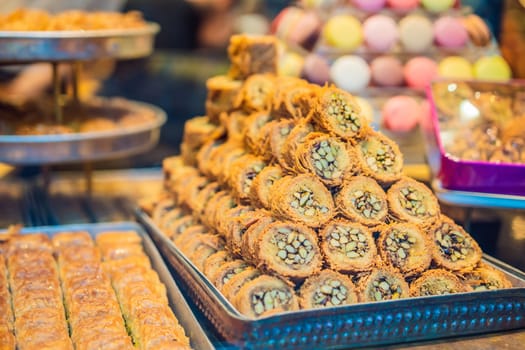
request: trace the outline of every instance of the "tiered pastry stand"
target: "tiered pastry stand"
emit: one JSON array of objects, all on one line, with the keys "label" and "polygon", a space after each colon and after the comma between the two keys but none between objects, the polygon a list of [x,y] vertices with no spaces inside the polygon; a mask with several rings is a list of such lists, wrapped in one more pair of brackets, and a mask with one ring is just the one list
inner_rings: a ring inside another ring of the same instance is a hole
[{"label": "tiered pastry stand", "polygon": [[[148,56],[153,50],[154,35],[160,30],[156,23],[147,23],[144,27],[133,29],[78,31],[32,31],[22,32],[8,31],[0,32],[0,65],[27,64],[38,62],[49,62],[53,73],[52,88],[55,121],[59,124],[63,121],[62,110],[65,103],[80,103],[78,90],[80,74],[83,62],[105,59],[128,59]],[[107,131],[54,135],[0,135],[0,162],[16,165],[42,165],[45,179],[51,164],[70,163],[84,163],[89,187],[92,161],[130,156],[151,149],[159,141],[160,129],[166,119],[165,113],[157,107],[138,102],[128,101],[130,111],[140,108],[150,110],[156,116],[150,121],[136,126]],[[69,80],[62,79],[59,73],[59,66],[65,66],[70,68]]]}]

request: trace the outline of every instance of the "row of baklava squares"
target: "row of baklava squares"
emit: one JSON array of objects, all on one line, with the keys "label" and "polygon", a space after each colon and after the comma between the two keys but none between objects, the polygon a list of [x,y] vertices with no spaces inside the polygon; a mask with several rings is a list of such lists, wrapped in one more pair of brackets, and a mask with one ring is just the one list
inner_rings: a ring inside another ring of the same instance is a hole
[{"label": "row of baklava squares", "polygon": [[0,349],[9,349],[189,349],[189,340],[169,306],[165,289],[142,248],[141,237],[134,231],[100,233],[96,238],[96,246],[88,232],[64,232],[55,234],[52,238],[44,234],[13,234],[0,244]]}]

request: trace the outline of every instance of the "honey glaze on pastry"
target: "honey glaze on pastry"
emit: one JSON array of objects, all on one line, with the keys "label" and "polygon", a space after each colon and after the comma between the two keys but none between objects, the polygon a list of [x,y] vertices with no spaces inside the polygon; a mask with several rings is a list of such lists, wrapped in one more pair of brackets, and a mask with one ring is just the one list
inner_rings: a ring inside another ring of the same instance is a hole
[{"label": "honey glaze on pastry", "polygon": [[370,132],[367,134],[366,138],[358,143],[357,147],[358,162],[363,174],[373,178],[383,185],[388,185],[400,179],[402,174],[403,160],[403,156],[397,144],[385,136],[378,132]]},{"label": "honey glaze on pastry", "polygon": [[327,223],[323,229],[319,231],[319,235],[322,241],[321,246],[322,252],[329,267],[334,270],[348,273],[369,271],[374,267],[377,256],[377,249],[371,231],[366,227],[360,224],[343,219],[335,219]]},{"label": "honey glaze on pastry", "polygon": [[313,115],[314,120],[329,133],[334,134],[346,140],[353,142],[363,137],[368,133],[369,129],[368,123],[365,117],[361,113],[360,108],[353,96],[337,88],[331,86],[322,88],[318,93],[318,99],[315,111]]},{"label": "honey glaze on pastry", "polygon": [[316,275],[309,277],[300,288],[299,293],[299,300],[301,308],[306,309],[315,308],[319,308],[335,306],[353,304],[357,302],[356,287],[348,276],[329,270],[324,270]]},{"label": "honey glaze on pastry", "polygon": [[291,221],[303,223],[311,227],[317,227],[321,226],[333,217],[335,213],[333,200],[331,194],[325,186],[313,175],[304,174],[293,177],[289,176],[283,177],[275,182],[270,197],[270,207],[273,213]]},{"label": "honey glaze on pastry", "polygon": [[296,168],[301,172],[306,172],[316,175],[322,182],[328,186],[336,186],[341,184],[345,175],[354,170],[355,167],[353,163],[354,156],[352,151],[346,148],[345,144],[334,137],[321,133],[312,133],[305,138],[303,145],[298,148],[296,156]]},{"label": "honey glaze on pastry", "polygon": [[402,221],[414,223],[426,227],[432,226],[438,218],[440,211],[439,205],[437,199],[428,187],[421,183],[408,177],[405,177],[390,187],[387,193],[387,198],[390,210],[390,214],[394,217]]},{"label": "honey glaze on pastry", "polygon": [[320,270],[322,265],[322,259],[318,245],[317,236],[315,232],[303,225],[286,222],[276,222],[271,224],[259,235],[259,239],[257,244],[258,264],[262,268],[285,277],[298,280],[303,279]]},{"label": "honey glaze on pastry", "polygon": [[467,285],[461,282],[459,278],[449,271],[442,269],[436,269],[432,270],[428,270],[421,274],[422,275],[410,283],[410,292],[411,296],[425,296],[458,293],[471,291],[471,288]]},{"label": "honey glaze on pastry", "polygon": [[384,261],[398,270],[407,277],[416,275],[424,271],[429,267],[431,262],[430,245],[430,241],[424,232],[415,225],[407,223],[394,223],[385,227],[380,234],[377,243],[379,252]]},{"label": "honey glaze on pastry", "polygon": [[249,317],[259,317],[280,312],[298,310],[298,300],[292,286],[283,280],[277,277],[266,275],[262,275],[243,285],[234,299],[234,306],[243,314]]},{"label": "honey glaze on pastry", "polygon": [[480,265],[473,270],[460,275],[460,278],[475,291],[481,291],[509,288],[513,287],[511,283],[503,273],[499,271],[487,264],[480,263]]},{"label": "honey glaze on pastry", "polygon": [[364,302],[390,300],[405,298],[409,296],[409,286],[401,274],[390,268],[386,267],[381,267],[374,270],[367,276],[358,281],[357,287],[359,291],[359,295],[360,301]]},{"label": "honey glaze on pastry", "polygon": [[387,198],[384,191],[375,180],[364,176],[354,176],[344,181],[339,192],[335,195],[335,201],[338,209],[343,215],[349,219],[367,226],[376,226],[382,224],[386,219],[388,212]]},{"label": "honey glaze on pastry", "polygon": [[443,216],[431,231],[432,239],[432,254],[434,261],[437,265],[452,271],[468,270],[474,268],[481,259],[482,255],[481,249],[474,239],[458,225],[448,218]]}]

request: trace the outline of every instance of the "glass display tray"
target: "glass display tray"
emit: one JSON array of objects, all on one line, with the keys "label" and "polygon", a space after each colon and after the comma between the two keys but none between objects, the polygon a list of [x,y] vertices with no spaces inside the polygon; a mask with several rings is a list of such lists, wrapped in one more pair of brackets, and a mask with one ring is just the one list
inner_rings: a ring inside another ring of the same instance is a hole
[{"label": "glass display tray", "polygon": [[44,233],[50,236],[60,232],[69,232],[88,231],[94,238],[99,233],[106,231],[136,231],[142,238],[144,251],[150,259],[153,269],[158,273],[160,280],[166,287],[169,304],[178,320],[185,330],[186,334],[190,339],[191,346],[195,349],[210,350],[214,348],[195,317],[175,282],[155,245],[144,231],[142,227],[135,223],[131,222],[121,222],[118,223],[82,224],[50,226],[23,228],[21,232],[24,234],[39,233]]},{"label": "glass display tray", "polygon": [[152,53],[155,34],[161,29],[158,24],[149,22],[142,28],[107,30],[63,31],[0,31],[0,63],[23,63],[43,61],[49,62],[66,61],[85,61],[103,58],[128,59],[144,57]]},{"label": "glass display tray", "polygon": [[175,246],[155,225],[148,215],[138,208],[136,214],[138,219],[146,228],[165,257],[180,275],[188,294],[225,340],[242,348],[257,349],[351,348],[382,345],[436,339],[461,335],[468,335],[523,328],[525,327],[525,273],[503,263],[489,256],[484,255],[484,261],[504,273],[511,281],[514,287],[509,289],[405,299],[290,312],[254,319],[240,314],[208,280]]},{"label": "glass display tray", "polygon": [[149,104],[133,101],[128,101],[130,109],[137,108],[147,109],[153,112],[155,117],[152,121],[135,126],[108,131],[77,133],[54,135],[0,135],[0,162],[16,165],[30,165],[68,163],[125,157],[146,151],[157,145],[160,135],[160,129],[166,120],[166,114],[162,109]]}]

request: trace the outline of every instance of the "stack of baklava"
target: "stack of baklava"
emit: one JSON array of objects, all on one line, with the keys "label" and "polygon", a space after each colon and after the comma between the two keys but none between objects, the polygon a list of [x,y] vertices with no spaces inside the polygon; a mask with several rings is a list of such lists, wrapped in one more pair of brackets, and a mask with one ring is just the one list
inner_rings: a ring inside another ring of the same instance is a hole
[{"label": "stack of baklava", "polygon": [[87,232],[70,232],[58,233],[51,238],[43,234],[14,235],[5,243],[0,242],[0,349],[9,349],[189,349],[189,341],[169,306],[165,288],[152,268],[149,260],[142,249],[141,237],[135,232],[105,232],[97,236],[96,244]]},{"label": "stack of baklava", "polygon": [[277,44],[272,37],[233,36],[228,52],[232,63],[229,74],[208,79],[207,115],[194,118],[186,122],[180,156],[166,158],[163,164],[166,190],[161,199],[144,206],[160,228],[176,245],[242,313],[254,317],[301,308],[315,308],[410,297],[509,287],[509,283],[503,275],[481,261],[482,251],[471,236],[441,212],[436,198],[428,186],[402,175],[403,157],[395,143],[369,126],[353,96],[332,86],[318,87],[297,78],[276,76]]}]

